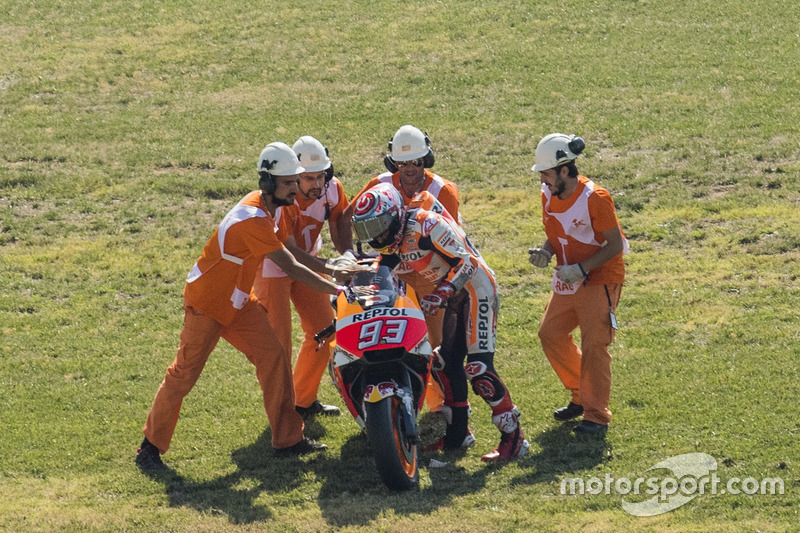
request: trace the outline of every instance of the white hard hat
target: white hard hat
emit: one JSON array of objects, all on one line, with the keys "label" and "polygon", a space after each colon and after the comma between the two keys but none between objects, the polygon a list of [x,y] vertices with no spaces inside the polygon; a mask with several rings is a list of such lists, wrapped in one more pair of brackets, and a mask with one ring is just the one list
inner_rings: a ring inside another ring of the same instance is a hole
[{"label": "white hard hat", "polygon": [[305,172],[317,172],[328,169],[331,165],[327,148],[319,141],[313,137],[306,135],[298,139],[294,144],[292,148],[299,158],[301,165],[305,168]]},{"label": "white hard hat", "polygon": [[287,144],[280,142],[274,142],[267,145],[261,152],[258,162],[257,170],[260,172],[267,172],[272,175],[277,176],[287,176],[299,174],[305,171],[305,167],[301,166],[300,161],[296,153]]},{"label": "white hard hat", "polygon": [[425,134],[417,128],[411,125],[403,125],[395,134],[391,143],[391,158],[395,161],[409,161],[425,157],[431,150],[429,146],[430,142]]},{"label": "white hard hat", "polygon": [[538,172],[550,169],[558,166],[569,161],[574,161],[583,150],[585,146],[583,139],[574,135],[568,135],[560,133],[552,133],[541,139],[537,146],[535,153],[535,164],[531,167],[531,171]]}]

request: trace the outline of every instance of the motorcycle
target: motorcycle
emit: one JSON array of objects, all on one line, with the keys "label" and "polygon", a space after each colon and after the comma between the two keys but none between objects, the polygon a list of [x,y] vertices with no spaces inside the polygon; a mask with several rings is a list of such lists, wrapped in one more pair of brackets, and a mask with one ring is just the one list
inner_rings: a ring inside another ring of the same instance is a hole
[{"label": "motorcycle", "polygon": [[352,287],[365,286],[373,288],[374,294],[358,297],[356,302],[348,303],[346,296],[341,293],[335,303],[337,319],[314,338],[320,343],[335,332],[329,364],[329,372],[347,408],[368,439],[377,471],[387,487],[394,490],[409,490],[419,485],[418,448],[420,436],[417,420],[423,406],[427,383],[434,357],[428,337],[425,319],[412,288],[399,280],[388,267],[380,266],[376,272],[358,273],[350,282]]}]

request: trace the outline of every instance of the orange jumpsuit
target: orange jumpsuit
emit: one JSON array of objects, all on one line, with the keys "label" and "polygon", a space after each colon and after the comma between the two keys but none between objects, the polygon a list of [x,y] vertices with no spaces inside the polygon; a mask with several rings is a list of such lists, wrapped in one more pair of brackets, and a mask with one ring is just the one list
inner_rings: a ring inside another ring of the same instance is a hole
[{"label": "orange jumpsuit", "polygon": [[185,319],[177,354],[157,392],[143,429],[144,436],[164,454],[168,449],[177,423],[183,399],[194,386],[209,356],[221,337],[244,354],[255,367],[264,405],[272,431],[272,445],[276,448],[290,447],[303,439],[303,421],[294,409],[295,403],[288,358],[269,322],[266,310],[249,296],[257,268],[264,255],[280,249],[286,237],[286,229],[270,216],[262,200],[261,191],[253,191],[246,196],[227,214],[205,246],[202,254],[189,273],[183,294]]},{"label": "orange jumpsuit", "polygon": [[[420,191],[426,191],[445,208],[454,220],[461,224],[461,217],[459,211],[460,203],[456,184],[443,178],[429,170],[425,170],[425,176]],[[419,298],[431,293],[437,286],[406,265],[400,264],[396,270],[400,278],[404,280],[414,288]],[[366,191],[379,183],[392,183],[400,193],[406,206],[410,205],[413,198],[406,196],[400,184],[399,173],[385,172],[371,179],[353,199],[350,205],[355,206],[356,200]],[[444,315],[444,311],[425,317],[428,328],[430,342],[433,347],[441,346]],[[431,410],[437,411],[442,404],[444,399],[442,390],[431,377],[426,395],[427,404]],[[428,205],[423,208],[429,209]]]},{"label": "orange jumpsuit", "polygon": [[[548,303],[538,331],[544,352],[564,386],[572,392],[571,402],[584,406],[584,420],[607,425],[612,415],[608,408],[611,385],[611,357],[608,348],[615,338],[610,315],[616,310],[625,276],[625,270],[622,255],[629,249],[623,233],[623,252],[589,272],[589,278],[582,283],[566,285],[553,275],[553,293]],[[584,261],[595,254],[605,243],[603,232],[619,227],[613,202],[607,191],[583,176],[578,176],[578,186],[571,196],[564,201],[552,195],[546,186],[542,184],[543,220],[547,239],[555,251],[558,265],[575,264]],[[573,342],[572,331],[579,326],[581,334],[581,348]]]},{"label": "orange jumpsuit", "polygon": [[[302,283],[290,278],[270,260],[265,258],[258,271],[253,288],[254,295],[268,311],[271,323],[281,343],[291,356],[292,350],[291,312],[290,302],[293,303],[299,317],[304,336],[295,364],[293,378],[296,404],[301,407],[309,407],[317,398],[319,385],[328,363],[331,348],[327,342],[319,349],[313,335],[331,324],[334,318],[334,312],[328,295],[311,289]],[[295,205],[283,209],[284,217],[297,246],[312,255],[317,255],[322,246],[321,231],[326,219],[334,224],[347,207],[347,200],[341,183],[334,177],[326,186],[325,192],[317,200],[306,200],[297,195]]]}]

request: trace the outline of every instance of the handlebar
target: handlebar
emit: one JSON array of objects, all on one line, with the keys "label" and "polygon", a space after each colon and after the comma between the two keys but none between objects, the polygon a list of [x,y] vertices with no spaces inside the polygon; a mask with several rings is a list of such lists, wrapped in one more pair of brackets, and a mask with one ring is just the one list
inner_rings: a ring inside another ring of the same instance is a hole
[{"label": "handlebar", "polygon": [[336,323],[335,319],[332,323],[322,330],[314,335],[314,340],[319,344],[318,348],[322,346],[328,338],[334,334],[336,330]]}]

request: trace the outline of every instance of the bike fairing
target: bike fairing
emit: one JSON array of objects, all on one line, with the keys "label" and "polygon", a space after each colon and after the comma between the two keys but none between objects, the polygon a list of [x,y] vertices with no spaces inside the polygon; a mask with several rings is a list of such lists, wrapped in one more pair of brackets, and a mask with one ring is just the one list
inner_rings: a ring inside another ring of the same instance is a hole
[{"label": "bike fairing", "polygon": [[[380,350],[403,349],[408,353],[424,357],[429,371],[433,351],[427,337],[427,329],[422,311],[418,307],[413,289],[403,285],[405,290],[398,292],[396,276],[385,266],[375,274],[371,273],[358,274],[353,280],[353,285],[370,285],[378,288],[377,293],[369,296],[360,296],[356,302],[350,303],[342,295],[336,300],[337,316],[335,324],[336,338],[331,344],[333,351],[331,361],[331,372],[348,409],[363,430],[364,424],[358,398],[352,398],[352,390],[343,388],[336,376],[338,369],[355,361],[370,351]],[[365,400],[370,394],[365,390]],[[421,407],[422,397],[417,408]]]},{"label": "bike fairing", "polygon": [[370,447],[379,476],[389,488],[401,490],[409,489],[419,484],[417,446],[420,440],[417,418],[425,400],[426,384],[434,360],[424,315],[418,306],[413,288],[405,286],[388,267],[384,266],[373,272],[358,273],[351,282],[353,287],[369,286],[378,292],[368,295],[360,295],[355,302],[348,302],[342,294],[336,300],[336,323],[319,334],[320,340],[334,329],[336,333],[329,369],[334,382],[348,409],[371,443]]}]

